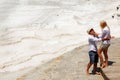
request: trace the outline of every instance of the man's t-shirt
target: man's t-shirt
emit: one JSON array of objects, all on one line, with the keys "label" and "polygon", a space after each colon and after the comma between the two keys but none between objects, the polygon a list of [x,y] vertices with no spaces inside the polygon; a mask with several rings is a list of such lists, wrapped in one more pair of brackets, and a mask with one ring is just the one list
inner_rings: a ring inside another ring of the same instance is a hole
[{"label": "man's t-shirt", "polygon": [[89,43],[89,47],[90,45],[89,51],[93,51],[97,52],[97,47],[96,42],[101,41],[103,39],[93,36],[94,35],[89,35],[88,41]]}]

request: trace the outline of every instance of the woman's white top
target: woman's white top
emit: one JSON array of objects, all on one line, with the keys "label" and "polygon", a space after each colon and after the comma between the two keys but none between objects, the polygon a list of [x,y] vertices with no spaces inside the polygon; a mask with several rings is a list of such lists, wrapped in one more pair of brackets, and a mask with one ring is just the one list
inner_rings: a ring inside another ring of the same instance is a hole
[{"label": "woman's white top", "polygon": [[[101,38],[111,38],[110,31],[109,27],[106,26],[102,31],[102,34],[98,36]],[[105,40],[101,42],[104,44],[110,44],[110,40]]]}]

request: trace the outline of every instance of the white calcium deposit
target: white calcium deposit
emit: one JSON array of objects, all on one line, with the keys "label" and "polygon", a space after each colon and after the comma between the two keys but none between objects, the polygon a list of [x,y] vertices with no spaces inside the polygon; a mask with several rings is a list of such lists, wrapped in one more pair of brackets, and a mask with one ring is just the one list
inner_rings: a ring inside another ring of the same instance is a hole
[{"label": "white calcium deposit", "polygon": [[[92,27],[97,31],[95,32],[101,33],[101,28],[100,30],[99,22],[102,20],[106,20],[108,24],[111,29],[111,34],[117,38],[120,37],[120,10],[115,9],[117,8],[115,7],[120,6],[120,0],[0,0],[0,72],[13,71],[21,70],[22,69],[26,68],[35,67],[44,63],[65,53],[75,48],[83,45],[88,43],[87,41],[87,37],[88,37],[86,32],[87,28]],[[111,17],[113,16],[114,18]]]}]

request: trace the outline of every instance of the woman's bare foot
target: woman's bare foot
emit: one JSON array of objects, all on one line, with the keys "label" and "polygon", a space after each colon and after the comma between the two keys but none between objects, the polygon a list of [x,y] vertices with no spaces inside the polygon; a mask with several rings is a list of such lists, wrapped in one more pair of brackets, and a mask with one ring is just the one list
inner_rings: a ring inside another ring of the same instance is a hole
[{"label": "woman's bare foot", "polygon": [[90,76],[88,75],[90,75],[89,71],[86,71],[86,75]]},{"label": "woman's bare foot", "polygon": [[108,62],[105,62],[105,67],[108,67]]},{"label": "woman's bare foot", "polygon": [[104,62],[101,66],[101,68],[105,68],[106,66],[106,64]]}]

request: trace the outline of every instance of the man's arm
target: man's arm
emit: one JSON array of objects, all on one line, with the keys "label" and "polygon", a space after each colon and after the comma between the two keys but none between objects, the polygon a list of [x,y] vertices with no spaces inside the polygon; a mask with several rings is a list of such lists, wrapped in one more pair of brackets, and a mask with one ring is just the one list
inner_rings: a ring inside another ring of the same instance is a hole
[{"label": "man's arm", "polygon": [[102,38],[102,41],[106,40],[110,40],[112,38]]},{"label": "man's arm", "polygon": [[97,42],[102,41],[102,39],[97,37],[90,37],[89,39],[90,41],[94,41]]}]

